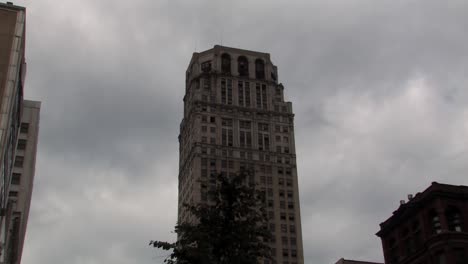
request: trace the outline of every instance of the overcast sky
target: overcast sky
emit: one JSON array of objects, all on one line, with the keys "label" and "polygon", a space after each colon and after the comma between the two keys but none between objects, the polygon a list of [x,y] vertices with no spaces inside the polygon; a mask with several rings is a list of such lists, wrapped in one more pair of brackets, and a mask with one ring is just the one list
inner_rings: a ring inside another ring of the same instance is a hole
[{"label": "overcast sky", "polygon": [[18,0],[14,3],[27,7],[27,55],[28,68],[25,98],[42,101],[39,145],[34,191],[23,258],[23,264],[145,264],[162,263],[166,254],[147,247],[150,239],[172,240],[177,211],[178,140],[179,124],[182,118],[185,71],[193,52],[211,48],[216,44],[270,53],[279,70],[279,80],[284,84],[286,99],[293,102],[305,257],[305,264],[333,264],[341,257],[383,262],[380,240],[375,235],[381,222],[388,218],[406,195],[424,190],[433,181],[468,186],[468,7],[467,0],[344,0],[340,1],[204,0],[64,0]]}]

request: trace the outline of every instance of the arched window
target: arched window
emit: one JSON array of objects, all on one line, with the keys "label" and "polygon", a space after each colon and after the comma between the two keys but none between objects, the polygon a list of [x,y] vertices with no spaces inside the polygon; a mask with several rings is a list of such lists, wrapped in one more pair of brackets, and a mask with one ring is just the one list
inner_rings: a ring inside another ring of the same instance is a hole
[{"label": "arched window", "polygon": [[229,54],[225,53],[221,56],[221,71],[224,73],[231,73],[231,58]]},{"label": "arched window", "polygon": [[255,68],[256,78],[259,79],[265,79],[265,66],[263,60],[259,59],[258,58],[255,62]]},{"label": "arched window", "polygon": [[248,61],[246,57],[242,56],[241,55],[238,59],[238,70],[239,76],[248,76],[249,74]]},{"label": "arched window", "polygon": [[435,210],[431,210],[429,214],[430,224],[431,222],[432,232],[433,234],[437,234],[441,233],[442,229],[441,227],[440,218],[436,211]]},{"label": "arched window", "polygon": [[455,207],[452,206],[446,209],[445,215],[447,220],[448,228],[449,231],[462,232],[462,221],[460,211]]}]

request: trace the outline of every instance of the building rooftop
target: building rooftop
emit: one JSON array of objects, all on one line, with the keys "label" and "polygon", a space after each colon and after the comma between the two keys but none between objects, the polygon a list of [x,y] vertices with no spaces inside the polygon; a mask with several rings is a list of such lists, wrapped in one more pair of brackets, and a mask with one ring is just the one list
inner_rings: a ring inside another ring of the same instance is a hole
[{"label": "building rooftop", "polygon": [[374,262],[362,261],[354,260],[350,260],[342,258],[335,263],[336,264],[385,264],[383,263]]},{"label": "building rooftop", "polygon": [[464,199],[468,200],[468,186],[443,184],[435,182],[431,182],[433,183],[425,190],[422,193],[418,193],[413,196],[408,194],[408,201],[401,200],[400,205],[397,210],[393,212],[393,215],[386,220],[380,224],[381,230],[375,234],[380,237],[382,235],[388,230],[399,223],[400,221],[409,217],[417,212],[425,205],[429,202],[437,197],[455,198],[464,200]]}]

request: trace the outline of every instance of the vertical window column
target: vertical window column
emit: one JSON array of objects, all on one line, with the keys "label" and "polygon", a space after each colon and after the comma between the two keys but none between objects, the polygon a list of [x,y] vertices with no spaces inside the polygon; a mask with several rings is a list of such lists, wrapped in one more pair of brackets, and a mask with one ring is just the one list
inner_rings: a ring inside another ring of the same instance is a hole
[{"label": "vertical window column", "polygon": [[241,106],[250,107],[250,86],[249,82],[244,82],[239,80],[238,83],[238,105]]},{"label": "vertical window column", "polygon": [[265,111],[268,107],[268,101],[267,96],[266,85],[264,84],[256,83],[256,107],[258,108],[265,109]]},{"label": "vertical window column", "polygon": [[232,119],[227,119],[223,118],[222,121],[222,145],[225,146],[233,146],[233,123]]},{"label": "vertical window column", "polygon": [[224,104],[232,105],[232,79],[228,79],[222,78],[221,81],[221,102]]},{"label": "vertical window column", "polygon": [[245,147],[249,148],[252,147],[252,139],[251,126],[251,122],[249,121],[244,121],[240,120],[239,123],[239,141],[240,147]]}]

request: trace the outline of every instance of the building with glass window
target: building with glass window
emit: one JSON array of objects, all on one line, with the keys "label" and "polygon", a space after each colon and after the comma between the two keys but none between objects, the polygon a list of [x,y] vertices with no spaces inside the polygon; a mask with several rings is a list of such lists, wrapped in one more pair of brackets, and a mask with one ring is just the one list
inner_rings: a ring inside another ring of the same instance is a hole
[{"label": "building with glass window", "polygon": [[[271,61],[269,54],[215,45],[212,49],[193,54],[186,73],[186,91],[184,99],[184,116],[180,126],[179,189],[179,222],[190,221],[190,216],[184,210],[181,204],[207,202],[207,191],[220,173],[228,175],[244,170],[254,171],[252,178],[265,193],[269,220],[269,226],[274,237],[270,244],[274,259],[273,263],[292,264],[304,264],[295,148],[294,129],[294,116],[291,102],[284,101],[284,86],[278,82],[278,69]],[[263,263],[271,263],[267,259]]]},{"label": "building with glass window", "polygon": [[390,264],[468,264],[468,186],[455,186],[433,182],[430,187],[414,196],[408,194],[408,201],[402,200],[400,206],[389,219],[380,224],[380,230],[377,234],[382,241],[385,263]]},{"label": "building with glass window", "polygon": [[0,263],[5,263],[6,259],[7,238],[12,211],[12,206],[9,200],[9,194],[17,142],[21,121],[24,79],[26,71],[26,66],[24,57],[25,51],[25,9],[10,3],[4,4],[0,2],[0,105],[0,202]]},{"label": "building with glass window", "polygon": [[40,102],[23,101],[23,90],[26,72],[25,53],[25,8],[8,3],[0,3],[0,143],[0,264],[20,264],[31,197],[34,174]]}]

